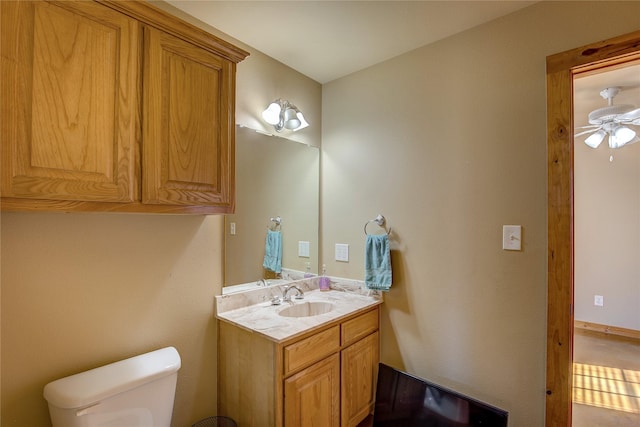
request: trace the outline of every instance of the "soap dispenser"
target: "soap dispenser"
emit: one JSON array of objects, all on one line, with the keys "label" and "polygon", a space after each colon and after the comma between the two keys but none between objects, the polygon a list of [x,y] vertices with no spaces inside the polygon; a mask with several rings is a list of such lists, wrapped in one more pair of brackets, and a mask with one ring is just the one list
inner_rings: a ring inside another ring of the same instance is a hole
[{"label": "soap dispenser", "polygon": [[326,266],[327,265],[323,264],[321,277],[319,279],[319,287],[320,291],[329,291],[330,289],[330,281],[329,277],[326,276]]},{"label": "soap dispenser", "polygon": [[303,277],[305,278],[309,278],[314,277],[314,275],[311,271],[311,266],[310,262],[307,262],[306,265],[306,270]]}]

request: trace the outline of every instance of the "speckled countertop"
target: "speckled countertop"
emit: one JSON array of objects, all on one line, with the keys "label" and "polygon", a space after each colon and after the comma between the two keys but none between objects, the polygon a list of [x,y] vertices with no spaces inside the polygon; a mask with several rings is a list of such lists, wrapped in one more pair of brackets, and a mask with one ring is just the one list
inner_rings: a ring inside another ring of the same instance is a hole
[{"label": "speckled countertop", "polygon": [[[249,291],[215,297],[216,309],[216,318],[253,332],[260,334],[273,341],[280,342],[304,333],[328,323],[367,309],[382,303],[382,292],[365,290],[361,282],[331,277],[331,291],[319,292],[317,285],[317,278],[297,280],[290,283],[296,285],[304,291],[304,299],[300,300],[294,299],[292,303],[284,302],[280,305],[272,305],[270,301],[275,296],[282,296],[282,291],[286,285],[271,286]],[[327,302],[333,305],[332,310],[327,313],[304,317],[287,317],[278,314],[292,305],[315,302]]]}]

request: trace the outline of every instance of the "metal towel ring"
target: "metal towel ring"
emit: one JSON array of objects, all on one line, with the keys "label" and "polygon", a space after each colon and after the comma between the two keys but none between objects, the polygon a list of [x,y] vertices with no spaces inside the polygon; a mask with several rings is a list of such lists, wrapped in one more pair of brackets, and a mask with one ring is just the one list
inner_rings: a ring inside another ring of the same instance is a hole
[{"label": "metal towel ring", "polygon": [[374,222],[379,226],[385,229],[387,235],[391,234],[391,227],[387,230],[385,226],[386,222],[386,220],[384,216],[378,213],[377,217],[368,221],[364,224],[364,234],[367,235],[367,231],[366,231],[368,223]]}]

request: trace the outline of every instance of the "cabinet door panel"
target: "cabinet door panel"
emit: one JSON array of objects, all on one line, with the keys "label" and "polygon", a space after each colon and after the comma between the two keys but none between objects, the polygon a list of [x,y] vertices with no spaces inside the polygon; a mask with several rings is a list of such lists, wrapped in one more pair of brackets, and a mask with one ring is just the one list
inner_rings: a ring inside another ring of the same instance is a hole
[{"label": "cabinet door panel", "polygon": [[135,161],[138,123],[139,29],[137,22],[104,6],[91,2],[2,2],[2,108],[3,114],[2,135],[2,197],[67,200],[128,202],[136,198]]},{"label": "cabinet door panel", "polygon": [[143,138],[143,203],[195,205],[232,205],[233,195],[234,148],[233,105],[234,94],[233,79],[235,64],[176,37],[149,27],[145,29],[145,59],[143,115],[144,119]]},{"label": "cabinet door panel", "polygon": [[285,427],[324,427],[339,426],[340,418],[340,402],[339,398],[340,388],[340,360],[337,353],[316,364],[285,380],[284,391]]},{"label": "cabinet door panel", "polygon": [[376,332],[345,349],[341,352],[342,364],[341,380],[342,388],[341,396],[342,404],[342,427],[357,426],[366,416],[372,412],[375,399],[375,391],[377,370],[379,359],[379,332]]}]

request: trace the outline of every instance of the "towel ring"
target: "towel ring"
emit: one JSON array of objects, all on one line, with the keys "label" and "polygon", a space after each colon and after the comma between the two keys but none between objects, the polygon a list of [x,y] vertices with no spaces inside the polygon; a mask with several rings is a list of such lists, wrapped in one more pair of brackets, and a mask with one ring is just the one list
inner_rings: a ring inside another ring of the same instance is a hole
[{"label": "towel ring", "polygon": [[274,222],[274,226],[273,226],[272,230],[275,231],[279,228],[281,228],[281,224],[282,220],[280,216],[276,216],[276,217],[269,218],[271,222]]},{"label": "towel ring", "polygon": [[385,226],[386,222],[386,220],[384,216],[378,213],[377,217],[368,221],[364,224],[364,234],[367,235],[367,225],[372,222],[374,222],[379,226],[385,229],[387,235],[391,234],[391,227],[387,230]]}]

